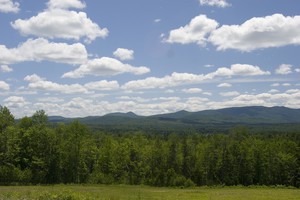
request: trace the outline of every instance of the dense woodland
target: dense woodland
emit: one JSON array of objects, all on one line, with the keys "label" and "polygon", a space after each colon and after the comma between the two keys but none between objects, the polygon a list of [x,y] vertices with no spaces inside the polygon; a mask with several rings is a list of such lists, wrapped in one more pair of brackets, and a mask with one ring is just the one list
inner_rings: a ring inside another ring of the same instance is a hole
[{"label": "dense woodland", "polygon": [[300,187],[300,133],[278,134],[250,134],[245,127],[234,127],[229,134],[209,134],[201,133],[151,134],[140,131],[114,134],[103,131],[92,131],[85,125],[76,120],[70,123],[49,124],[45,111],[38,111],[31,117],[25,117],[17,121],[7,108],[0,106],[0,184],[40,184],[73,183],[120,184],[144,184],[156,186],[233,185],[283,185]]}]

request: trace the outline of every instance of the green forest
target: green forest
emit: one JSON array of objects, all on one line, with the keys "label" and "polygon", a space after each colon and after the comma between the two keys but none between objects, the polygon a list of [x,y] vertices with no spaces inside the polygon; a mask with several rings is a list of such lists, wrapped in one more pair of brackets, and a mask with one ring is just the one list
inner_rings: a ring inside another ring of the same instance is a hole
[{"label": "green forest", "polygon": [[69,123],[59,123],[55,124],[49,123],[47,115],[43,110],[37,111],[31,116],[16,120],[7,107],[0,106],[0,185],[20,185],[70,183],[81,184],[85,183],[94,184],[128,184],[137,185],[142,184],[154,186],[180,186],[184,187],[210,185],[280,185],[300,187],[300,133],[264,134],[253,134],[248,132],[247,128],[241,126],[232,128],[229,133],[209,134],[195,132],[187,133],[149,134],[142,131],[127,132],[114,134],[104,131],[93,131],[83,124],[76,120]]}]

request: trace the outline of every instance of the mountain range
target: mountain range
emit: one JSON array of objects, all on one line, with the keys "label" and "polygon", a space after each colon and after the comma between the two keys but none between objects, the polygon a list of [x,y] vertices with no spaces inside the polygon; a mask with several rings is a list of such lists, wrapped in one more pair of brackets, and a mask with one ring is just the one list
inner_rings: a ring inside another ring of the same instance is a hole
[{"label": "mountain range", "polygon": [[107,114],[103,116],[93,116],[81,118],[66,118],[58,116],[50,116],[49,121],[53,123],[62,122],[70,122],[74,120],[78,120],[83,123],[95,129],[108,130],[147,130],[156,131],[199,130],[206,131],[213,130],[224,129],[240,125],[255,127],[272,126],[282,127],[282,125],[295,125],[300,126],[300,109],[293,109],[285,107],[271,107],[254,106],[250,107],[237,107],[212,110],[207,110],[195,112],[189,112],[184,110],[173,113],[163,114],[148,116],[139,116],[132,112],[124,113],[119,113],[121,112]]}]

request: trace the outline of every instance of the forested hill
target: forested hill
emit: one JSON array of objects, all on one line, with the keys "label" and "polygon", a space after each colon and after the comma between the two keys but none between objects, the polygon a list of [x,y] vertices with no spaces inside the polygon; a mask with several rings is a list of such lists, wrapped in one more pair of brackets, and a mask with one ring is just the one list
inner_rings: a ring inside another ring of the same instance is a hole
[{"label": "forested hill", "polygon": [[[227,134],[221,131],[217,134],[203,134],[199,131],[191,131],[187,134],[173,132],[165,134],[169,127],[177,128],[175,123],[170,126],[162,126],[159,132],[142,130],[134,131],[122,130],[122,135],[108,129],[104,131],[91,129],[77,120],[66,123],[53,124],[49,123],[47,114],[42,110],[37,111],[30,117],[24,117],[17,122],[7,107],[0,107],[0,185],[47,184],[73,183],[82,184],[140,184],[156,186],[174,186],[235,185],[280,185],[300,187],[300,129],[288,134],[285,129],[277,134],[266,134],[265,128],[261,134],[251,134],[246,127],[235,127]],[[115,113],[101,117],[109,119],[117,118],[126,121],[142,118],[131,113],[125,114]],[[179,116],[183,117],[190,113],[184,112],[169,115],[175,118]],[[234,109],[230,111],[225,109],[217,112],[224,112],[243,114]],[[156,120],[167,115],[151,116]],[[290,125],[284,126],[280,123],[280,127],[290,127]],[[60,120],[64,118],[55,117]],[[146,128],[145,124],[141,123]]]},{"label": "forested hill", "polygon": [[[132,112],[124,113],[113,113],[102,116],[97,116],[81,118],[77,120],[96,129],[117,130],[148,130],[161,132],[161,130],[168,131],[194,130],[206,132],[221,131],[227,130],[238,125],[242,125],[264,129],[270,127],[277,129],[282,127],[295,130],[294,125],[298,130],[300,122],[300,109],[294,109],[283,107],[271,107],[254,106],[250,107],[238,107],[215,110],[208,110],[196,112],[181,111],[173,113],[148,116],[139,116]],[[74,120],[73,118],[65,118],[55,116],[57,117],[49,117],[50,122],[70,122]]]},{"label": "forested hill", "polygon": [[300,109],[294,109],[283,107],[265,107],[257,106],[255,107],[242,107],[228,108],[216,110],[208,110],[196,112],[180,111],[175,113],[160,115],[152,116],[161,119],[176,119],[187,122],[198,123],[237,123],[252,124],[275,123],[300,123]]}]

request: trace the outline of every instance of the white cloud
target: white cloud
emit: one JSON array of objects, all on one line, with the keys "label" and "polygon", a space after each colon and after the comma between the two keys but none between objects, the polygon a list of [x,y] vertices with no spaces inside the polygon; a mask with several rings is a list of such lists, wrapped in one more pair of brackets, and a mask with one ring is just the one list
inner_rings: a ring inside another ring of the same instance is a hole
[{"label": "white cloud", "polygon": [[298,89],[289,89],[291,90],[287,90],[286,93],[289,94],[300,93],[300,90]]},{"label": "white cloud", "polygon": [[11,72],[14,70],[7,65],[1,65],[0,67],[0,71],[4,72],[5,73]]},{"label": "white cloud", "polygon": [[182,99],[175,97],[147,98],[140,97],[120,96],[118,102],[104,101],[92,100],[84,98],[75,98],[63,104],[50,106],[45,107],[46,109],[53,108],[58,109],[50,112],[59,113],[64,116],[77,116],[100,115],[113,112],[125,112],[132,111],[140,115],[149,115],[174,112],[181,110],[196,111],[229,107],[246,106],[285,106],[295,108],[299,108],[300,102],[300,90],[293,90],[285,93],[269,94],[270,93],[248,94],[244,94],[236,96],[232,96],[232,98],[225,99],[221,101],[213,101],[209,98],[193,97]]},{"label": "white cloud", "polygon": [[11,0],[0,0],[0,12],[6,13],[13,12],[11,13],[15,13],[19,12],[20,8],[19,10],[19,3],[15,2],[14,2]]},{"label": "white cloud", "polygon": [[161,19],[155,19],[154,22],[157,23],[161,22]]},{"label": "white cloud", "polygon": [[33,74],[31,75],[29,75],[24,78],[25,81],[31,82],[35,82],[44,81],[45,79],[38,76],[39,75]]},{"label": "white cloud", "polygon": [[64,102],[64,99],[55,97],[44,97],[36,99],[40,102],[44,102],[59,103]]},{"label": "white cloud", "polygon": [[24,77],[24,80],[29,82],[28,88],[38,90],[47,91],[58,92],[67,94],[82,93],[88,93],[88,90],[83,86],[79,84],[70,84],[72,85],[53,83],[55,82],[48,81],[42,78],[35,74]]},{"label": "white cloud", "polygon": [[193,94],[197,93],[201,93],[202,91],[202,89],[198,88],[191,88],[187,89],[183,89],[182,91],[185,93]]},{"label": "white cloud", "polygon": [[161,78],[153,77],[149,77],[145,79],[139,80],[129,81],[121,87],[124,89],[144,89],[163,88],[172,87],[181,85],[190,84],[200,83],[206,81],[210,81],[216,77],[233,76],[251,76],[264,75],[268,75],[271,73],[267,71],[262,71],[258,66],[254,66],[245,64],[235,64],[230,67],[232,68],[227,68],[223,67],[218,69],[214,72],[205,75],[203,74],[176,73],[176,72]]},{"label": "white cloud", "polygon": [[8,49],[5,45],[0,45],[0,63],[5,64],[10,64],[22,62],[27,61],[43,61],[43,60],[61,63],[74,64],[80,64],[86,62],[88,55],[85,46],[80,43],[76,43],[71,45],[64,43],[54,43],[42,38],[38,38],[36,39],[29,39],[25,42],[21,44],[16,48]]},{"label": "white cloud", "polygon": [[128,64],[125,64],[115,59],[107,57],[103,57],[101,58],[88,61],[87,63],[82,65],[78,68],[73,71],[67,72],[61,77],[66,78],[81,78],[87,75],[104,76],[108,76],[120,74],[125,73],[130,73],[138,75],[144,74],[150,72],[150,69],[146,67],[142,66],[143,67],[135,67]]},{"label": "white cloud", "polygon": [[85,87],[86,88],[90,90],[98,90],[102,91],[118,89],[119,87],[119,85],[117,81],[113,81],[101,80],[103,81],[91,82],[84,85]]},{"label": "white cloud", "polygon": [[185,110],[194,112],[207,109],[207,108],[206,104],[210,101],[209,100],[208,98],[196,97],[191,97],[187,99],[187,100],[179,102],[176,104],[173,105],[178,106],[183,109],[176,109],[175,111],[181,110]]},{"label": "white cloud", "polygon": [[117,58],[121,60],[130,60],[134,59],[134,51],[132,50],[127,49],[123,48],[117,48],[119,49],[115,49],[117,50],[113,52],[113,55]]},{"label": "white cloud", "polygon": [[80,0],[50,0],[47,4],[50,9],[64,9],[73,8],[82,9],[86,7],[85,3],[80,1]]},{"label": "white cloud", "polygon": [[165,39],[164,40],[169,43],[178,43],[182,44],[197,43],[198,45],[202,45],[202,46],[206,44],[207,40],[206,36],[218,27],[218,24],[215,20],[207,18],[207,16],[205,15],[199,15],[191,20],[191,22],[185,26],[177,29],[171,30],[169,34],[169,37]]},{"label": "white cloud", "polygon": [[279,93],[280,91],[275,89],[271,89],[268,93]]},{"label": "white cloud", "polygon": [[230,92],[221,92],[220,95],[224,97],[229,97],[236,96],[240,95],[240,93],[236,91],[232,91]]},{"label": "white cloud", "polygon": [[217,86],[217,87],[224,88],[232,87],[232,84],[228,83],[222,83]]},{"label": "white cloud", "polygon": [[190,97],[186,99],[188,100],[187,103],[189,103],[193,101],[199,103],[203,102],[207,102],[210,100],[208,98],[196,97]]},{"label": "white cloud", "polygon": [[222,8],[230,6],[230,4],[225,0],[200,0],[200,4],[202,5],[213,6],[222,7]]},{"label": "white cloud", "polygon": [[289,83],[281,83],[283,84],[277,83],[275,83],[270,86],[272,87],[277,87],[281,86],[288,87],[292,85]]},{"label": "white cloud", "polygon": [[31,75],[29,75],[24,78],[24,80],[29,82],[28,88],[38,90],[45,91],[58,92],[66,94],[85,93],[85,94],[90,93],[92,92],[90,91],[105,91],[114,90],[119,88],[119,85],[117,81],[109,81],[105,80],[94,82],[90,82],[83,85],[79,84],[60,84],[49,81],[45,80],[47,79],[42,78],[35,74]]},{"label": "white cloud", "polygon": [[130,81],[123,85],[122,88],[127,90],[130,89],[144,89],[163,88],[172,87],[180,85],[195,83],[197,83],[201,82],[206,79],[204,75],[203,74],[199,75],[192,74],[186,73],[177,73],[175,72],[170,75],[161,78],[153,77],[149,77],[145,79],[139,80]]},{"label": "white cloud", "polygon": [[124,100],[126,100],[135,101],[139,103],[143,103],[151,101],[151,99],[150,98],[146,99],[148,98],[137,97],[123,96],[119,96],[121,97],[117,97],[117,99]]},{"label": "white cloud", "polygon": [[10,88],[9,84],[5,83],[7,82],[1,81],[0,82],[0,90],[3,90],[8,91]]},{"label": "white cloud", "polygon": [[51,38],[51,39],[55,38],[72,39],[79,40],[80,38],[84,38],[86,42],[90,42],[94,40],[99,37],[104,39],[108,34],[108,30],[105,28],[101,29],[97,24],[91,21],[84,12],[79,12],[60,9],[50,9],[40,13],[36,16],[34,16],[29,19],[24,19],[26,20],[19,19],[12,23],[11,24],[13,28],[17,30],[23,35],[34,35],[40,37]]},{"label": "white cloud", "polygon": [[205,65],[204,66],[204,67],[209,68],[213,67],[215,66],[211,64],[207,64]]},{"label": "white cloud", "polygon": [[204,92],[202,93],[203,95],[212,96],[212,93],[210,92]]},{"label": "white cloud", "polygon": [[222,76],[232,76],[236,75],[243,76],[249,76],[266,75],[270,75],[270,72],[261,70],[260,67],[247,64],[234,64],[229,68],[224,68],[226,67],[219,68],[214,72],[206,75],[209,77]]},{"label": "white cloud", "polygon": [[270,87],[277,87],[281,85],[278,83],[274,83],[270,85],[272,86]]},{"label": "white cloud", "polygon": [[284,75],[292,73],[292,65],[286,64],[282,64],[282,66],[281,64],[277,70],[276,68],[276,74],[280,74]]},{"label": "white cloud", "polygon": [[217,29],[212,32],[209,38],[209,41],[216,46],[218,50],[235,49],[248,52],[253,50],[274,47],[279,47],[289,45],[300,45],[300,16],[296,16],[292,17],[288,16],[284,16],[281,14],[275,14],[270,16],[253,18],[247,21],[240,25],[224,25]]},{"label": "white cloud", "polygon": [[290,94],[286,93],[279,93],[273,94],[265,93],[249,95],[241,95],[237,97],[233,98],[231,102],[226,102],[227,106],[247,106],[251,105],[270,106],[279,106],[277,105],[285,106],[293,108],[299,108],[300,98],[300,91],[293,93]]},{"label": "white cloud", "polygon": [[97,116],[115,112],[125,112],[132,111],[140,115],[149,115],[174,112],[181,110],[196,111],[221,108],[243,106],[285,106],[293,108],[299,108],[300,102],[300,90],[296,89],[292,89],[282,93],[277,93],[273,94],[269,93],[247,94],[238,95],[231,98],[223,98],[223,100],[215,101],[209,97],[208,98],[198,97],[180,98],[175,96],[167,97],[169,96],[164,97],[146,98],[142,96],[122,96],[114,98],[117,101],[105,100],[96,97],[94,98],[87,98],[86,95],[70,99],[63,99],[53,97],[40,99],[39,98],[37,103],[33,102],[29,103],[22,97],[11,97],[5,100],[6,105],[10,103],[11,106],[15,105],[15,109],[11,111],[18,116],[22,115],[24,113],[29,113],[35,110],[43,109],[50,115],[57,115],[73,117],[80,117],[97,115]]},{"label": "white cloud", "polygon": [[248,76],[265,75],[269,75],[272,74],[268,71],[264,71],[260,69],[260,67],[247,64],[233,64],[235,65],[231,65],[231,70],[234,75]]},{"label": "white cloud", "polygon": [[300,68],[296,68],[295,71],[295,72],[300,73]]},{"label": "white cloud", "polygon": [[30,104],[23,98],[25,97],[15,96],[11,96],[5,99],[4,100],[5,105],[10,108],[21,108],[28,104]]}]

